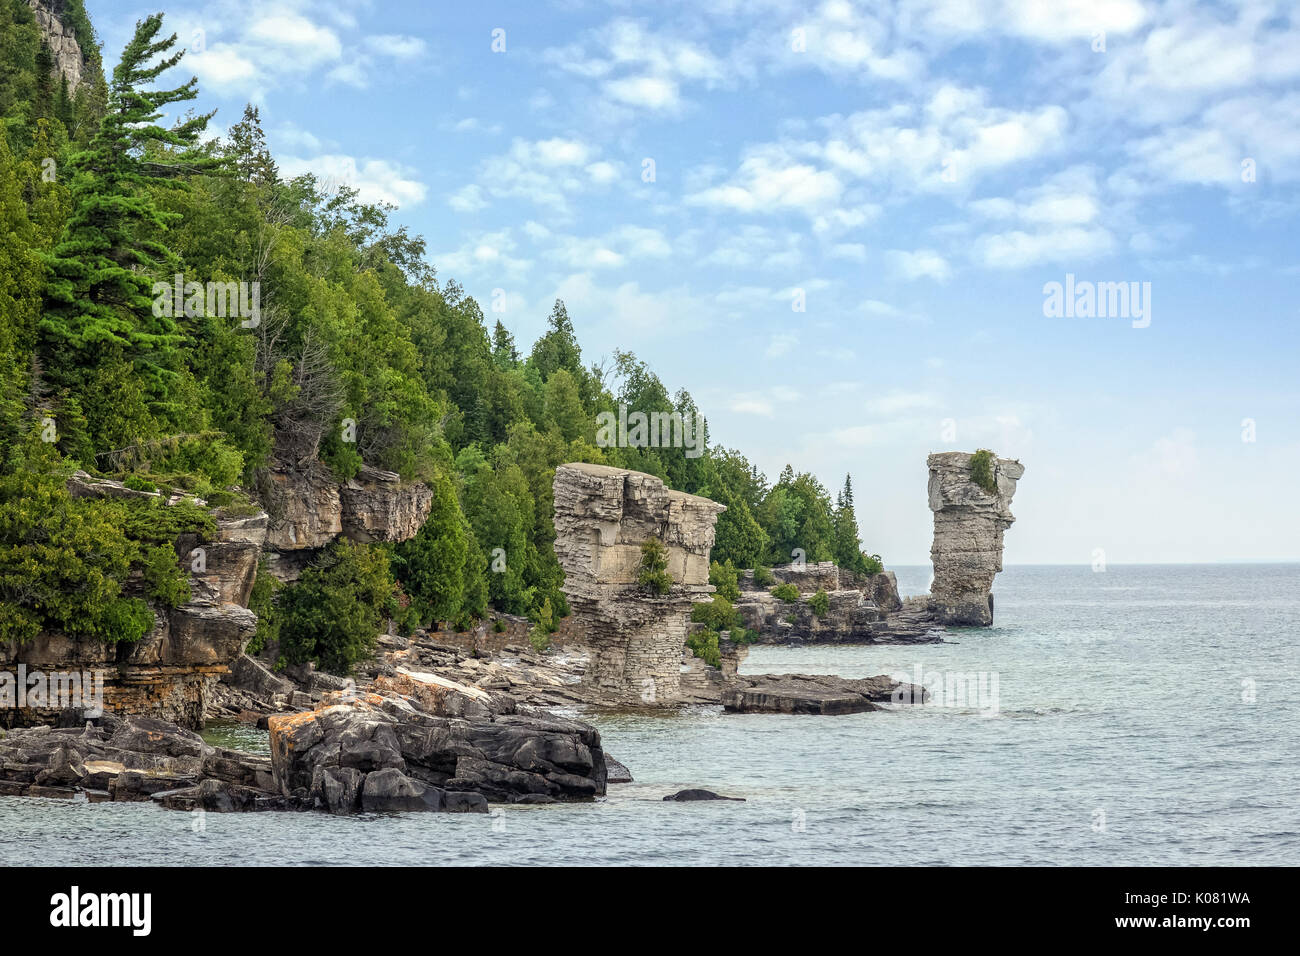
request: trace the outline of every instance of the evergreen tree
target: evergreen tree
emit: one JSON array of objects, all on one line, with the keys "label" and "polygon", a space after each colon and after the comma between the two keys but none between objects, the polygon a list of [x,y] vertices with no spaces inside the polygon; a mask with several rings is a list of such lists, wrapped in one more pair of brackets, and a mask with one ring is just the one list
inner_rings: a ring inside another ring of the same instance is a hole
[{"label": "evergreen tree", "polygon": [[[183,51],[168,55],[177,37],[154,41],[161,27],[161,14],[140,21],[113,74],[109,107],[87,149],[74,153],[69,162],[72,211],[60,241],[46,259],[49,277],[41,326],[41,356],[55,381],[77,392],[94,385],[111,406],[137,400],[137,392],[122,374],[139,379],[138,399],[145,407],[130,414],[139,421],[151,415],[166,421],[175,410],[180,347],[185,331],[174,317],[155,315],[151,290],[155,277],[162,277],[178,264],[174,255],[157,237],[178,216],[161,212],[149,188],[168,184],[184,188],[184,177],[215,170],[219,162],[197,147],[211,114],[192,116],[167,129],[156,125],[164,107],[196,98],[196,79],[168,91],[142,88],[179,62]],[[92,432],[100,446],[113,430],[97,417],[91,419]],[[117,365],[106,376],[93,374],[108,365]]]},{"label": "evergreen tree", "polygon": [[422,623],[455,620],[461,612],[464,600],[466,562],[469,556],[469,536],[467,526],[450,479],[440,471],[431,482],[433,495],[431,511],[416,537],[399,545],[396,552],[399,577]]},{"label": "evergreen tree", "polygon": [[534,345],[530,358],[544,381],[558,369],[566,369],[577,378],[582,376],[581,354],[572,323],[562,300],[557,299],[548,318],[549,329]]}]

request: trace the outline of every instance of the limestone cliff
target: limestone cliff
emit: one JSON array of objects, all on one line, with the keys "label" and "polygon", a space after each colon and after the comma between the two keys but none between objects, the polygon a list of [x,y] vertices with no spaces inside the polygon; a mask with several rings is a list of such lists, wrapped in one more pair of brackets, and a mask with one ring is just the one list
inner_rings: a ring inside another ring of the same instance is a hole
[{"label": "limestone cliff", "polygon": [[91,51],[83,51],[78,41],[74,30],[68,19],[62,0],[26,0],[32,11],[44,42],[51,52],[56,73],[66,77],[70,94],[82,83],[87,64],[87,54]]},{"label": "limestone cliff", "polygon": [[302,568],[314,558],[317,550],[342,537],[365,543],[402,541],[414,537],[432,509],[432,491],[421,482],[403,482],[398,474],[364,466],[355,478],[340,484],[321,466],[295,468],[277,463],[259,478],[257,494],[271,518],[265,544],[272,573],[284,581],[296,580]]},{"label": "limestone cliff", "polygon": [[[679,700],[682,652],[691,604],[707,599],[713,588],[708,582],[710,550],[714,541],[714,524],[725,507],[708,499],[667,489],[660,479],[647,474],[591,464],[577,463],[558,466],[554,480],[556,555],[566,575],[564,590],[573,611],[573,627],[582,632],[591,650],[591,662],[584,679],[606,702],[669,706]],[[672,586],[665,596],[654,595],[638,584],[642,543],[653,537],[665,543]]]},{"label": "limestone cliff", "polygon": [[931,454],[926,461],[929,468],[928,501],[934,516],[934,535],[931,553],[934,574],[929,607],[938,623],[965,626],[990,626],[993,620],[992,582],[996,573],[1002,570],[1003,533],[1015,521],[1009,506],[1024,468],[1018,460],[993,458],[994,491],[988,491],[976,484],[971,477],[971,454],[959,452]]},{"label": "limestone cliff", "polygon": [[[217,518],[217,531],[203,543],[195,535],[183,535],[176,543],[177,559],[190,570],[191,600],[177,608],[156,608],[154,628],[138,642],[112,645],[93,639],[76,639],[59,633],[44,633],[25,643],[0,643],[0,669],[15,673],[24,664],[27,672],[58,673],[102,672],[105,709],[114,713],[146,715],[197,728],[201,724],[216,682],[227,672],[256,631],[257,617],[247,606],[267,525],[267,514],[260,512],[252,515]],[[157,497],[156,493],[128,489],[119,482],[96,479],[79,472],[68,482],[69,491],[76,497]],[[56,708],[29,707],[0,711],[0,721],[11,725],[56,722],[66,717]],[[196,548],[204,549],[199,561]]]}]

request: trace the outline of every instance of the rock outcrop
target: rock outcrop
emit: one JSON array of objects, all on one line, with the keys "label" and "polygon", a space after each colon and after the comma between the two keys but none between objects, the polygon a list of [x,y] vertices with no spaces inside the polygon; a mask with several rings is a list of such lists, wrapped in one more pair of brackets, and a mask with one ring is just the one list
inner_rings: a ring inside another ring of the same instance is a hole
[{"label": "rock outcrop", "polygon": [[[576,463],[558,466],[554,481],[556,555],[566,575],[564,589],[573,613],[574,628],[580,630],[591,651],[591,664],[584,678],[605,702],[657,706],[679,702],[681,659],[691,604],[707,599],[714,588],[708,583],[709,559],[717,516],[726,508],[708,499],[667,489],[658,477],[600,465]],[[638,583],[644,541],[657,537],[665,546],[672,586],[666,595],[654,595]]]},{"label": "rock outcrop", "polygon": [[[104,715],[94,724],[18,729],[0,737],[0,795],[58,797],[108,801],[149,801],[168,809],[224,811],[314,809],[339,814],[388,811],[487,812],[489,802],[532,804],[589,799],[605,794],[607,769],[598,731],[585,723],[548,716],[500,712],[492,700],[485,715],[468,720],[426,710],[428,699],[387,692],[356,695],[334,694],[314,711],[270,718],[271,755],[267,757],[214,747],[180,725],[149,717]],[[447,682],[441,702],[452,705],[458,697],[479,698],[468,689]]]},{"label": "rock outcrop", "polygon": [[933,618],[941,624],[963,626],[990,626],[993,620],[992,582],[996,573],[1002,570],[1003,533],[1015,521],[1009,506],[1024,468],[1019,461],[1001,458],[991,460],[995,490],[989,491],[973,482],[971,475],[971,453],[949,452],[929,455],[927,462],[929,469],[928,499],[934,515],[934,535],[931,553],[934,574],[929,606]]},{"label": "rock outcrop", "polygon": [[[770,593],[771,585],[762,588],[755,584],[753,571],[744,571],[739,578],[741,594],[736,607],[745,628],[758,634],[758,643],[923,643],[941,640],[940,631],[932,621],[918,619],[914,614],[900,614],[903,608],[894,572],[884,571],[871,575],[858,575],[840,568],[831,562],[775,566],[771,572],[775,584],[792,584],[800,590],[800,600],[791,602],[780,600]],[[818,590],[827,591],[829,611],[818,617],[806,599]]]},{"label": "rock outcrop", "polygon": [[903,700],[916,703],[924,702],[926,691],[909,684],[905,685],[885,675],[862,679],[851,679],[830,675],[781,674],[737,677],[725,691],[722,702],[725,710],[732,712],[836,715],[876,710],[879,704],[896,700],[901,688]]},{"label": "rock outcrop", "polygon": [[414,537],[432,509],[432,490],[421,482],[403,482],[398,474],[364,466],[356,477],[340,484],[319,464],[298,468],[278,462],[260,476],[257,495],[271,517],[265,543],[270,571],[283,581],[295,580],[317,551],[341,537],[365,543],[403,541]]},{"label": "rock outcrop", "polygon": [[55,72],[67,78],[69,93],[73,93],[81,83],[86,62],[83,52],[72,27],[67,21],[62,0],[28,0],[44,42],[49,49],[53,59]]},{"label": "rock outcrop", "polygon": [[[228,671],[256,630],[257,618],[246,606],[254,582],[261,545],[267,529],[267,514],[260,512],[250,515],[216,518],[216,531],[206,542],[191,534],[182,535],[176,542],[177,559],[189,573],[191,600],[175,608],[155,608],[155,625],[139,642],[110,645],[92,638],[79,639],[56,633],[44,633],[25,643],[0,643],[0,669],[29,674],[83,676],[83,695],[96,674],[104,708],[112,713],[148,716],[199,729],[218,681]],[[127,489],[119,482],[95,479],[77,472],[67,484],[73,497],[160,497],[157,493]],[[60,720],[66,708],[52,698],[45,707],[29,700],[28,706],[0,709],[0,725],[24,726]]]},{"label": "rock outcrop", "polygon": [[[587,724],[548,716],[491,713],[491,698],[468,693],[469,689],[443,685],[446,694],[436,699],[396,694],[331,695],[319,709],[269,719],[274,783],[283,796],[337,813],[365,810],[486,810],[486,802],[541,803],[592,798],[605,794],[607,770],[598,732]],[[485,708],[481,716],[471,719],[449,716],[457,697],[470,698]],[[427,708],[438,705],[439,714]]]}]

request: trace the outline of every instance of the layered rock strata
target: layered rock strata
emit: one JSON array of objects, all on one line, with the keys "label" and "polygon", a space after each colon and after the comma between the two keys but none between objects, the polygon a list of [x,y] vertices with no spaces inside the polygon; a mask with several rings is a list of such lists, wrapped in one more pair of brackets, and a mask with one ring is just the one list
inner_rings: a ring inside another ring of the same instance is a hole
[{"label": "layered rock strata", "polygon": [[[25,643],[0,643],[0,670],[37,682],[78,681],[82,698],[101,692],[103,707],[110,712],[151,716],[192,728],[201,727],[216,685],[256,631],[257,616],[245,607],[255,579],[259,553],[267,528],[267,514],[260,512],[247,516],[217,517],[215,533],[206,542],[191,534],[180,536],[175,545],[179,562],[189,573],[191,600],[175,608],[155,608],[155,626],[137,643],[106,644],[93,638],[78,639],[59,633],[44,633]],[[0,726],[26,726],[60,720],[64,712],[51,692],[45,702],[27,695],[25,706],[0,708]],[[160,497],[155,493],[129,489],[118,482],[96,479],[78,472],[67,484],[73,497]]]},{"label": "layered rock strata", "polygon": [[[558,466],[554,481],[556,555],[565,573],[564,590],[573,612],[573,627],[581,632],[592,656],[584,681],[607,703],[658,706],[677,704],[681,699],[680,670],[691,605],[707,599],[714,589],[709,583],[709,559],[717,516],[726,508],[708,499],[668,489],[658,477],[600,465],[576,463]],[[644,541],[658,538],[665,547],[672,584],[668,594],[655,595],[638,583]]]},{"label": "layered rock strata", "polygon": [[1025,467],[1016,460],[1001,458],[992,459],[993,490],[985,490],[971,478],[971,454],[959,452],[931,454],[926,461],[929,468],[928,501],[934,516],[934,535],[931,553],[934,574],[928,609],[940,624],[962,626],[990,626],[993,620],[992,583],[997,572],[1002,571],[1003,533],[1015,521],[1009,506]]},{"label": "layered rock strata", "polygon": [[395,473],[364,466],[354,478],[340,484],[319,464],[297,468],[278,462],[259,477],[257,495],[271,517],[265,543],[270,571],[283,581],[295,580],[321,549],[341,537],[365,543],[403,541],[414,537],[432,509],[432,490],[422,482],[405,482]]}]

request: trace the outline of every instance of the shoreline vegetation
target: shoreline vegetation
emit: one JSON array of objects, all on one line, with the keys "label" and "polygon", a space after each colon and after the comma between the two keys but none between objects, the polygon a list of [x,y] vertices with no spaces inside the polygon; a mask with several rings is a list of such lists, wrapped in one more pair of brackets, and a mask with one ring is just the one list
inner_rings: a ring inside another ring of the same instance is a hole
[{"label": "shoreline vegetation", "polygon": [[[159,14],[140,22],[111,77],[104,77],[80,0],[62,4],[82,43],[81,82],[73,91],[47,56],[37,21],[24,1],[4,0],[0,102],[7,122],[0,140],[0,212],[5,220],[0,289],[0,640],[27,641],[48,630],[93,635],[109,643],[140,641],[158,607],[185,603],[185,567],[170,567],[153,522],[265,508],[265,475],[285,465],[348,483],[370,467],[431,488],[433,507],[412,538],[332,543],[293,581],[256,580],[257,647],[279,644],[286,662],[307,660],[346,671],[388,616],[405,632],[443,620],[464,629],[495,613],[525,614],[545,633],[569,613],[555,554],[550,481],[561,461],[586,461],[650,473],[674,488],[723,503],[713,558],[737,567],[828,559],[864,571],[881,563],[861,548],[850,478],[835,499],[815,477],[787,466],[773,484],[739,452],[710,442],[707,423],[689,392],[671,390],[631,352],[586,364],[568,311],[557,299],[544,333],[525,354],[501,321],[489,325],[480,305],[427,261],[425,240],[390,222],[393,207],[364,203],[349,186],[327,189],[312,175],[283,179],[251,105],[221,140],[204,139],[212,114],[190,112],[168,127],[160,115],[186,109],[200,94]],[[690,449],[602,440],[602,426],[630,410],[651,420],[693,423]],[[205,294],[169,309],[156,308],[155,283],[172,288],[235,287],[257,296],[257,320],[208,313]],[[74,470],[160,496],[151,505],[66,495],[64,485]],[[331,605],[327,622],[310,608]],[[151,590],[133,594],[140,574]]]}]

